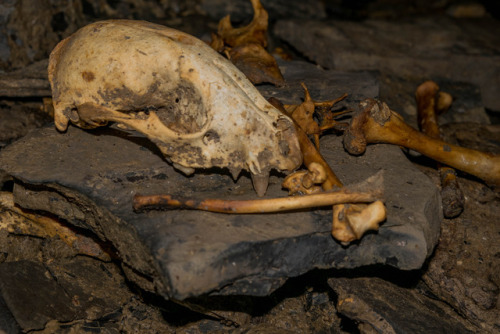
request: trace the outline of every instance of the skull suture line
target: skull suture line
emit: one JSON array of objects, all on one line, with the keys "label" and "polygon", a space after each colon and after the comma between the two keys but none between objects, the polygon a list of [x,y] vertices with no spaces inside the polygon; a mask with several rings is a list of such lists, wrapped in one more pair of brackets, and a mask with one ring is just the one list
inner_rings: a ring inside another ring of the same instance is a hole
[{"label": "skull suture line", "polygon": [[227,167],[235,178],[242,169],[250,170],[257,195],[261,196],[265,193],[270,170],[292,171],[301,164],[302,158],[296,133],[292,121],[269,104],[239,70],[203,42],[190,35],[163,26],[141,21],[121,20],[112,20],[90,24],[59,43],[51,53],[48,71],[53,96],[55,125],[59,131],[66,131],[69,122],[86,129],[105,125],[109,122],[119,123],[143,133],[160,148],[163,154],[173,162],[175,167],[187,174],[194,172],[194,168]]}]

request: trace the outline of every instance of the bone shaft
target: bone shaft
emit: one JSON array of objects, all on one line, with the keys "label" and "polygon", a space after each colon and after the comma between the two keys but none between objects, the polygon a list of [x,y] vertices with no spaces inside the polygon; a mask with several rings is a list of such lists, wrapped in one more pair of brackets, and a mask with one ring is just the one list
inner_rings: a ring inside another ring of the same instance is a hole
[{"label": "bone shaft", "polygon": [[[438,108],[443,109],[448,109],[451,104],[451,99],[447,99],[443,105],[439,106],[438,95],[439,87],[434,81],[426,81],[418,87],[416,93],[417,111],[419,126],[422,132],[432,138],[437,139],[441,139],[440,131],[437,118],[437,114]],[[439,172],[441,184],[441,194],[443,206],[443,213],[445,217],[450,218],[456,217],[463,211],[464,205],[464,196],[458,184],[455,169],[437,163],[437,167]]]},{"label": "bone shaft", "polygon": [[500,184],[500,156],[452,145],[425,135],[409,126],[393,113],[389,121],[382,126],[374,121],[370,121],[364,124],[365,137],[368,143],[388,143],[406,147],[427,156],[432,159],[480,178],[488,182],[492,182],[495,184]]},{"label": "bone shaft", "polygon": [[419,86],[416,93],[417,111],[418,120],[419,126],[422,132],[431,137],[435,139],[440,139],[440,132],[438,123],[435,111],[436,105],[436,99],[435,97],[437,93],[438,87],[434,82],[428,81]]},{"label": "bone shaft", "polygon": [[305,133],[298,127],[296,127],[299,138],[299,142],[301,150],[303,154],[303,160],[305,165],[308,166],[313,162],[320,164],[324,169],[326,173],[326,181],[322,184],[323,190],[327,191],[332,189],[335,187],[343,187],[342,183],[337,177],[329,165],[315,148],[314,146]]},{"label": "bone shaft", "polygon": [[241,214],[248,213],[262,213],[279,212],[327,206],[343,203],[366,203],[375,201],[379,196],[373,192],[350,192],[347,190],[343,190],[336,192],[279,198],[255,200],[244,200],[240,201],[236,200],[207,199],[199,202],[192,200],[176,199],[170,195],[134,196],[134,210],[140,210],[149,207],[182,208],[203,210],[212,212]]}]

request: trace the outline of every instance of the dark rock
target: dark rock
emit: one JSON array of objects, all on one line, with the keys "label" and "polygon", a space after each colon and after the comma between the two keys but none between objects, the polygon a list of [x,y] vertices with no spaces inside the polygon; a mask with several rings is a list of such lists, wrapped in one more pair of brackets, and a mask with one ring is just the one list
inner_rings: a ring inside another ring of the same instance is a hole
[{"label": "dark rock", "polygon": [[9,100],[0,100],[0,149],[11,142],[27,134],[31,130],[53,122],[53,119],[47,114],[39,110],[43,103],[34,101],[33,102],[29,101],[20,102]]},{"label": "dark rock", "polygon": [[[275,20],[281,18],[311,18],[322,19],[326,17],[326,12],[324,3],[320,1],[305,2],[297,0],[261,0],[263,7],[268,11],[270,20]],[[231,20],[237,22],[250,21],[253,16],[253,11],[250,1],[246,0],[201,0],[201,6],[208,15],[214,19],[219,20],[227,15],[231,15]]]},{"label": "dark rock", "polygon": [[48,59],[45,59],[15,71],[4,73],[0,73],[0,96],[5,97],[46,97],[51,96],[51,92],[47,74]]},{"label": "dark rock", "polygon": [[10,59],[11,54],[8,39],[7,31],[6,27],[10,17],[12,13],[15,9],[14,5],[17,0],[5,0],[0,5],[0,69],[2,69],[2,65],[7,63]]},{"label": "dark rock", "polygon": [[446,141],[456,145],[494,154],[500,154],[500,125],[483,125],[471,123],[452,123],[450,124],[445,124],[441,129],[442,136]]},{"label": "dark rock", "polygon": [[[347,184],[363,179],[382,169],[387,171],[385,181],[388,218],[377,233],[370,233],[357,243],[345,248],[331,238],[331,209],[288,213],[257,215],[231,215],[194,211],[176,210],[133,213],[132,198],[135,193],[148,194],[168,193],[196,199],[207,198],[247,199],[255,197],[248,175],[243,173],[235,183],[226,170],[202,170],[188,178],[174,170],[161,156],[158,150],[150,141],[135,133],[129,133],[108,128],[88,131],[72,127],[64,134],[50,127],[33,132],[1,151],[0,166],[15,178],[14,196],[16,202],[23,207],[50,212],[79,227],[90,230],[100,238],[111,242],[117,250],[128,278],[146,290],[158,292],[168,298],[182,299],[203,294],[237,294],[266,295],[281,285],[286,278],[302,274],[314,268],[351,268],[373,264],[384,264],[407,270],[420,268],[436,244],[439,232],[441,212],[438,190],[428,178],[415,169],[398,148],[384,145],[370,146],[364,156],[351,157],[342,149],[341,137],[325,136],[322,142],[322,152],[342,181]],[[276,174],[271,177],[267,197],[287,196],[281,188],[282,175]],[[311,85],[311,91],[322,93],[317,99],[331,99],[338,86],[327,93],[325,84],[318,89]],[[273,94],[279,98],[286,97],[290,85],[282,94]]]},{"label": "dark rock", "polygon": [[46,269],[40,263],[28,261],[21,261],[17,262],[8,262],[0,264],[0,291],[8,307],[21,327],[26,331],[37,329],[43,329],[47,321],[54,319],[65,322],[74,320],[79,315],[79,310],[74,306],[72,298],[64,290],[54,279]]},{"label": "dark rock", "polygon": [[[64,259],[56,258],[53,260],[57,265],[48,264],[47,267],[52,277],[56,280],[58,285],[71,297],[73,303],[83,316],[78,318],[90,321],[97,321],[107,314],[112,314],[118,310],[132,297],[132,293],[128,289],[119,267],[112,263],[101,262],[95,259],[88,257],[81,256],[79,257]],[[54,317],[52,318],[62,322],[64,320]]]},{"label": "dark rock", "polygon": [[423,79],[445,78],[449,80],[467,82],[480,86],[484,107],[494,110],[500,110],[500,103],[497,97],[498,88],[500,84],[500,37],[494,32],[499,30],[499,22],[488,18],[480,21],[456,21],[443,17],[428,17],[395,22],[378,20],[368,20],[363,22],[295,20],[283,20],[276,23],[274,33],[308,58],[326,68],[347,71],[372,70],[405,78],[417,77]]},{"label": "dark rock", "polygon": [[462,321],[445,303],[439,302],[420,294],[414,289],[403,288],[378,278],[334,278],[329,280],[329,284],[338,296],[337,307],[338,312],[358,323],[360,328],[369,333],[474,333],[470,329],[468,324]]},{"label": "dark rock", "polygon": [[277,59],[278,64],[283,75],[286,81],[286,85],[281,88],[277,88],[271,85],[261,85],[257,86],[262,95],[267,98],[274,97],[278,98],[285,104],[300,104],[304,98],[304,90],[300,83],[305,83],[309,90],[313,99],[318,101],[335,99],[347,93],[348,97],[338,105],[341,106],[348,106],[355,109],[360,101],[370,97],[374,98],[379,96],[379,83],[375,76],[366,71],[354,72],[346,72],[334,70],[324,70],[310,63],[299,61],[288,61]]},{"label": "dark rock", "polygon": [[[284,278],[298,275],[316,267],[351,268],[367,264],[381,263],[405,269],[415,269],[420,267],[436,243],[439,229],[440,210],[437,191],[427,178],[415,170],[397,147],[371,146],[364,157],[352,158],[342,151],[340,138],[330,137],[323,141],[325,157],[330,161],[334,158],[333,168],[345,183],[368,176],[380,169],[386,169],[387,203],[389,218],[378,233],[366,235],[361,242],[346,248],[340,246],[330,237],[331,212],[327,210],[281,214],[234,216],[192,211],[151,212],[140,214],[133,213],[131,200],[134,193],[173,193],[195,198],[215,197],[230,198],[246,198],[254,196],[249,179],[243,175],[235,185],[229,175],[204,173],[187,178],[177,173],[163,160],[145,147],[149,146],[145,140],[141,145],[108,130],[87,132],[72,127],[63,135],[50,128],[45,128],[34,132],[2,151],[1,165],[17,179],[15,198],[21,206],[50,212],[80,227],[90,229],[102,238],[111,241],[118,250],[126,266],[130,266],[139,277],[129,277],[145,288],[152,289],[154,285],[166,296],[180,298],[214,291],[225,286],[229,293],[264,295],[276,288]],[[280,179],[273,177],[268,196],[286,196],[280,188]],[[32,152],[28,162],[24,155],[26,151]]]},{"label": "dark rock", "polygon": [[1,294],[0,295],[0,333],[11,334],[15,334],[20,333],[20,329],[11,312],[7,306]]},{"label": "dark rock", "polygon": [[498,248],[500,212],[500,202],[496,193],[484,185],[470,180],[461,179],[460,185],[466,195],[464,212],[457,218],[453,220],[444,220],[442,227],[442,236],[428,267],[422,278],[433,294],[454,308],[463,316],[485,333],[498,333],[500,326],[500,253]]},{"label": "dark rock", "polygon": [[53,47],[61,40],[73,32],[85,23],[80,1],[75,2],[47,0],[9,0],[0,7],[0,19],[4,24],[0,25],[0,46],[7,46],[3,51],[0,58],[0,69],[9,70],[23,67],[39,60],[47,58]]}]

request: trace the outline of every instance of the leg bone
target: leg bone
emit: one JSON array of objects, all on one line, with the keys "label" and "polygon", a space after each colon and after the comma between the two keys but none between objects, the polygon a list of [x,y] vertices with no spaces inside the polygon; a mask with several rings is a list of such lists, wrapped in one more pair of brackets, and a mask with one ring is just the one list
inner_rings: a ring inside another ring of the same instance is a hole
[{"label": "leg bone", "polygon": [[368,99],[362,102],[363,111],[352,119],[350,126],[344,136],[344,146],[349,153],[358,155],[364,153],[367,143],[387,143],[402,146],[416,151],[437,161],[475,176],[496,186],[500,185],[500,156],[452,145],[421,133],[405,123],[401,116],[395,112],[390,110],[386,104],[372,99]]}]

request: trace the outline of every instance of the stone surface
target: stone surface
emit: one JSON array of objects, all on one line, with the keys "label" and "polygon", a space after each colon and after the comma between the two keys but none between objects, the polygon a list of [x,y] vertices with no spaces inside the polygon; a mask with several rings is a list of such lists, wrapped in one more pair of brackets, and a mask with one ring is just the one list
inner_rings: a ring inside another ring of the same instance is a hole
[{"label": "stone surface", "polygon": [[[387,197],[388,219],[377,233],[369,233],[358,243],[344,248],[330,237],[331,213],[329,209],[289,213],[258,215],[231,215],[179,210],[133,213],[131,200],[134,194],[168,193],[188,197],[242,199],[255,197],[248,175],[242,174],[235,183],[225,170],[200,171],[191,177],[183,176],[166,163],[152,143],[136,134],[115,130],[111,128],[87,131],[72,127],[65,133],[59,133],[50,126],[33,132],[1,151],[0,166],[15,178],[14,198],[21,207],[47,211],[70,222],[80,228],[89,229],[100,238],[111,242],[119,254],[128,278],[146,290],[158,292],[168,298],[181,299],[202,294],[231,294],[266,295],[283,284],[288,277],[300,275],[314,268],[351,268],[373,264],[383,264],[407,270],[420,268],[436,244],[439,232],[441,213],[438,191],[428,178],[415,169],[398,148],[384,145],[370,146],[362,157],[350,157],[342,148],[341,137],[325,136],[322,142],[324,156],[345,184],[361,180],[382,169],[386,170],[385,184]],[[273,174],[267,197],[287,196],[281,188],[282,175]],[[312,98],[325,99],[334,98],[328,92],[314,89],[314,85],[310,88],[319,95]],[[25,159],[28,151],[31,159]]]},{"label": "stone surface", "polygon": [[[66,134],[59,134],[50,127],[34,132],[2,151],[1,165],[19,181],[14,189],[16,201],[23,207],[48,211],[80,227],[88,228],[115,246],[125,264],[144,277],[134,277],[135,271],[127,272],[136,283],[149,290],[153,290],[152,283],[166,296],[181,298],[215,291],[224,287],[221,293],[264,295],[281,285],[286,277],[299,275],[313,268],[349,268],[378,263],[391,265],[404,269],[416,269],[421,266],[437,241],[439,226],[440,209],[436,189],[427,178],[414,169],[397,148],[384,146],[370,147],[366,155],[360,158],[348,157],[341,149],[340,138],[327,138],[322,145],[336,145],[337,151],[324,149],[327,159],[335,158],[334,168],[345,183],[368,176],[380,169],[386,169],[387,204],[389,217],[378,233],[365,236],[360,243],[343,248],[329,236],[331,220],[331,210],[267,215],[234,216],[191,211],[150,212],[136,215],[131,209],[131,200],[134,193],[171,193],[191,197],[248,198],[254,196],[250,181],[243,175],[235,185],[228,175],[205,173],[186,178],[173,170],[164,160],[146,148],[148,143],[137,144],[110,131],[88,133],[72,127]],[[285,196],[279,188],[280,178],[274,177],[268,196]],[[32,159],[28,164],[23,155],[29,151]]]},{"label": "stone surface", "polygon": [[[99,248],[101,253],[108,251],[112,254],[112,246],[87,240],[75,239],[71,240],[67,234],[61,233],[65,227],[64,222],[50,221],[48,216],[38,215],[31,216],[15,208],[11,210],[3,192],[0,207],[0,329],[6,330],[18,322],[24,332],[44,329],[47,333],[66,332],[61,330],[54,330],[54,326],[71,321],[73,326],[79,322],[92,328],[91,322],[114,324],[113,318],[120,315],[120,309],[134,296],[127,285],[119,266],[108,256],[97,255],[91,250]],[[9,321],[7,310],[13,313],[14,321]],[[5,309],[2,309],[1,300],[5,300]]]},{"label": "stone surface", "polygon": [[[261,0],[263,6],[268,12],[270,20],[275,20],[279,18],[311,18],[322,19],[326,17],[325,4],[321,1],[304,2],[297,0]],[[227,15],[231,15],[232,21],[240,22],[244,21],[248,22],[253,16],[253,11],[250,1],[246,0],[201,0],[200,5],[207,14],[214,19],[219,20]]]},{"label": "stone surface", "polygon": [[0,333],[11,334],[16,334],[20,332],[20,329],[11,312],[5,303],[2,296],[0,294]]},{"label": "stone surface", "polygon": [[46,58],[58,41],[66,37],[85,22],[81,2],[80,0],[65,1],[43,0],[6,0],[0,4],[0,47],[0,70],[10,70],[23,67],[36,61]]},{"label": "stone surface", "polygon": [[442,225],[442,235],[432,260],[422,278],[433,294],[457,310],[457,312],[477,326],[480,332],[495,333],[500,332],[500,254],[498,246],[500,233],[500,203],[498,195],[486,186],[463,178],[460,185],[467,197],[463,214],[452,221],[445,219]]},{"label": "stone surface", "polygon": [[6,73],[0,73],[0,96],[12,98],[27,97],[32,97],[30,98],[51,96],[50,85],[48,81],[47,74],[48,58],[40,61],[25,67],[25,68]]},{"label": "stone surface", "polygon": [[277,59],[277,62],[286,81],[286,86],[279,89],[272,85],[261,85],[257,86],[262,95],[267,98],[274,97],[278,98],[285,104],[299,104],[303,101],[304,93],[301,83],[305,83],[309,90],[313,99],[320,101],[334,99],[347,93],[348,97],[334,107],[345,106],[352,108],[356,108],[358,102],[369,97],[379,97],[379,83],[375,76],[366,71],[350,72],[324,70],[310,63],[299,61],[288,61]]},{"label": "stone surface", "polygon": [[366,333],[456,333],[474,333],[465,324],[452,317],[452,310],[443,303],[436,301],[413,290],[401,287],[378,278],[337,278],[329,280],[329,285],[338,294],[337,311],[343,315],[357,322],[361,332]]},{"label": "stone surface", "polygon": [[424,79],[434,79],[445,78],[449,80],[468,82],[479,86],[485,107],[496,111],[500,111],[500,103],[497,97],[500,84],[500,37],[496,32],[500,27],[500,22],[485,18],[480,21],[454,20],[441,16],[420,18],[402,21],[367,20],[362,22],[342,21],[283,20],[276,23],[274,33],[308,58],[326,68],[348,71],[372,70],[394,75],[404,78],[417,77]]},{"label": "stone surface", "polygon": [[0,290],[6,303],[21,327],[27,331],[37,329],[43,329],[47,321],[54,318],[66,322],[74,320],[78,316],[79,311],[71,297],[54,279],[50,274],[41,264],[30,261],[20,261],[16,262],[9,262],[0,264]]}]

